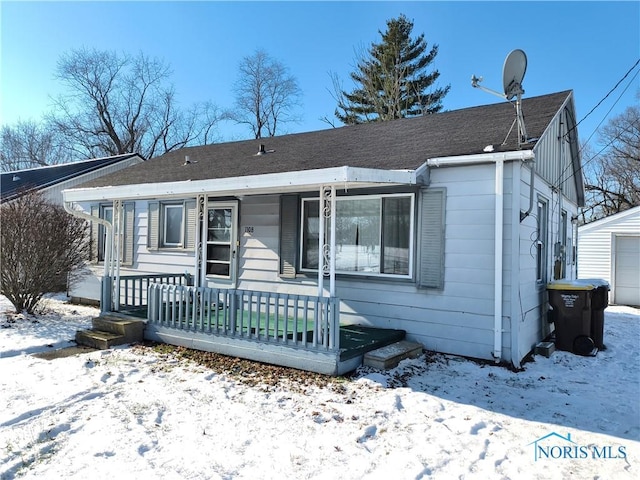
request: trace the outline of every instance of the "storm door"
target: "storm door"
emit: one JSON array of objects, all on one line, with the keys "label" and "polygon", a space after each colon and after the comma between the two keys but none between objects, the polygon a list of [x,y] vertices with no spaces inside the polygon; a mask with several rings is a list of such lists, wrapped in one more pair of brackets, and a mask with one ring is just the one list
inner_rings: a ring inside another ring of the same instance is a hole
[{"label": "storm door", "polygon": [[225,202],[210,202],[207,209],[204,248],[203,254],[207,283],[231,288],[235,288],[237,265],[237,203]]}]

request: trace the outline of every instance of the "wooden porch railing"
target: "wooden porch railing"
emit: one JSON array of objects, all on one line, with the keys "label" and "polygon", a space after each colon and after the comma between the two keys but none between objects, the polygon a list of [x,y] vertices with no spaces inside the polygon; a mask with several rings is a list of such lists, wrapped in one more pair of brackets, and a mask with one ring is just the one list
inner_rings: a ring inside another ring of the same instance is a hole
[{"label": "wooden porch railing", "polygon": [[339,351],[339,330],[338,299],[333,298],[241,290],[231,290],[156,283],[150,283],[148,289],[148,322],[161,326],[184,330],[219,334],[227,336],[253,339],[262,342],[298,346],[308,349]]},{"label": "wooden porch railing", "polygon": [[174,285],[189,285],[191,277],[185,274],[149,274],[147,275],[127,275],[119,277],[119,310],[123,310],[142,309],[147,307],[147,298],[149,285],[153,283],[160,283]]}]

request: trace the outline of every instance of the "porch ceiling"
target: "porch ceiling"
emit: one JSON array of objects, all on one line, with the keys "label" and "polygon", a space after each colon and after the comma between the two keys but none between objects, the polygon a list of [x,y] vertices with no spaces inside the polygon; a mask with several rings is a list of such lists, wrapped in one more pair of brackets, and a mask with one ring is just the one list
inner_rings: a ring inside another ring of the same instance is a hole
[{"label": "porch ceiling", "polygon": [[373,186],[408,185],[423,184],[427,168],[426,163],[415,170],[388,170],[345,166],[331,168],[215,179],[101,187],[69,189],[63,192],[65,202],[71,202],[175,197],[186,197],[204,194],[219,196],[233,195],[234,196],[283,193],[318,190],[322,186],[334,186],[338,188],[360,188]]}]

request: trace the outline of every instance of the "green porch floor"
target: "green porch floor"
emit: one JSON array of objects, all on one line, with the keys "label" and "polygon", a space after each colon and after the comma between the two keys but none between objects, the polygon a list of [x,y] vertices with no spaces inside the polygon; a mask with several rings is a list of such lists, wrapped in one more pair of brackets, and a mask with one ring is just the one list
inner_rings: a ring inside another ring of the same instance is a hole
[{"label": "green porch floor", "polygon": [[[382,347],[398,342],[404,339],[406,334],[404,330],[391,329],[371,327],[359,325],[340,325],[340,361],[345,361]],[[296,330],[300,339],[303,332],[306,330],[308,341],[311,341],[313,333],[312,328],[312,324],[304,321],[298,320]],[[125,315],[143,319],[147,318],[147,308],[139,308],[120,312]],[[290,318],[288,324],[289,337],[292,339],[294,319]],[[283,333],[282,326],[282,320],[280,319],[279,326],[278,336],[282,337]],[[260,335],[266,335],[266,331],[262,327],[264,319],[261,322]],[[244,312],[244,318],[243,323],[246,324],[248,317],[248,312]],[[271,338],[274,334],[272,327],[268,333]],[[252,318],[252,324],[255,325],[256,318]]]},{"label": "green porch floor", "polygon": [[340,360],[345,361],[374,350],[400,341],[404,339],[406,334],[405,330],[388,329],[369,327],[358,325],[340,325]]}]

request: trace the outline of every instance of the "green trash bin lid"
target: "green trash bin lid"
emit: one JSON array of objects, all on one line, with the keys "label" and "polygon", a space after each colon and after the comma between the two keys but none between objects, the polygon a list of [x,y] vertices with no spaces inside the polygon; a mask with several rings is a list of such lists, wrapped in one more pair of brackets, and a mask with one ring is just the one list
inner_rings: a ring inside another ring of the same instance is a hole
[{"label": "green trash bin lid", "polygon": [[547,290],[562,290],[585,291],[590,291],[595,289],[596,285],[593,284],[584,280],[557,280],[547,284]]}]

